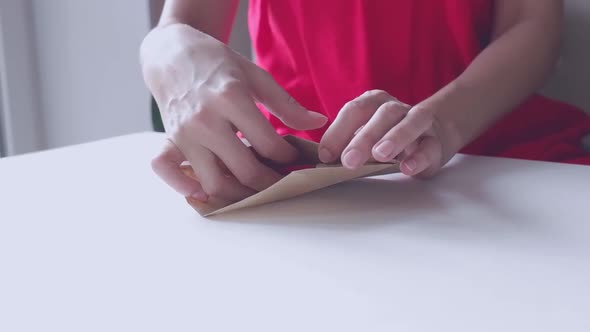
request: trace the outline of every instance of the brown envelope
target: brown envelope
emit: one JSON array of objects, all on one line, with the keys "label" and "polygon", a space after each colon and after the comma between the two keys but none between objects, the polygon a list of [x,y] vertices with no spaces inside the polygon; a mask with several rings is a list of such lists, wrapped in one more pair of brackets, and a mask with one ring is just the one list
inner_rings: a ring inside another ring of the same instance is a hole
[{"label": "brown envelope", "polygon": [[[297,196],[346,181],[358,178],[381,175],[400,172],[398,163],[378,163],[373,160],[356,170],[347,169],[340,164],[321,164],[317,155],[317,143],[309,141],[293,136],[284,136],[286,140],[300,151],[302,157],[292,165],[315,165],[315,167],[297,170],[291,172],[279,181],[270,187],[238,202],[226,202],[213,199],[206,203],[201,202],[191,198],[186,198],[188,203],[202,216],[209,216],[244,208],[256,206]],[[182,166],[185,173],[191,177],[195,177],[190,166]]]}]

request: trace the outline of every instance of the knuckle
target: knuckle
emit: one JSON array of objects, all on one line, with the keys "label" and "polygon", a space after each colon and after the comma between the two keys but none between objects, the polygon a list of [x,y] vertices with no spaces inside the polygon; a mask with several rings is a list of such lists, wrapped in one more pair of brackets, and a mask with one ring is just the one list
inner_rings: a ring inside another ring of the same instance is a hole
[{"label": "knuckle", "polygon": [[376,89],[368,91],[367,95],[371,97],[386,97],[390,95],[385,91],[380,89]]},{"label": "knuckle", "polygon": [[366,107],[366,103],[360,100],[359,101],[358,99],[347,102],[341,111],[342,115],[341,116],[346,119],[354,118],[359,116],[359,114],[363,114],[365,112],[370,108]]},{"label": "knuckle", "polygon": [[362,130],[354,139],[351,145],[366,147],[370,147],[373,145],[383,137],[380,136],[375,132],[368,130]]},{"label": "knuckle", "polygon": [[407,127],[409,132],[410,131],[417,134],[421,135],[429,129],[432,125],[432,119],[430,116],[424,115],[417,115],[419,116],[414,116],[407,119],[409,120],[405,122],[405,127]]},{"label": "knuckle", "polygon": [[191,136],[194,135],[194,130],[192,130],[186,125],[181,125],[172,132],[170,134],[172,138],[180,144],[179,146],[182,146],[182,143],[187,142],[191,140]]},{"label": "knuckle", "polygon": [[386,119],[393,120],[398,120],[406,114],[408,110],[405,106],[399,103],[394,101],[391,101],[386,103],[381,106],[381,112]]},{"label": "knuckle", "polygon": [[162,171],[167,165],[168,163],[164,154],[159,154],[151,160],[151,167],[154,172],[159,175]]},{"label": "knuckle", "polygon": [[240,94],[245,89],[244,84],[240,80],[236,79],[230,79],[225,82],[220,86],[216,92],[217,97],[226,100],[230,100],[234,98]]},{"label": "knuckle", "polygon": [[398,100],[386,91],[379,89],[373,89],[375,90],[370,90],[365,93],[363,96],[381,100],[388,99]]},{"label": "knuckle", "polygon": [[243,172],[238,175],[238,179],[240,183],[247,187],[254,188],[258,187],[265,175],[263,171],[261,171],[260,167],[246,167]]},{"label": "knuckle", "polygon": [[407,121],[400,126],[399,130],[403,132],[405,136],[410,137],[415,136],[421,134],[420,129],[420,127],[416,121]]},{"label": "knuckle", "polygon": [[208,107],[200,107],[191,113],[190,117],[186,123],[178,128],[178,135],[186,139],[190,137],[190,142],[203,137],[202,135],[208,136],[213,133],[218,126],[219,121],[219,115],[217,114]]},{"label": "knuckle", "polygon": [[431,117],[434,115],[434,110],[431,108],[424,105],[417,105],[413,107],[412,112],[418,114]]},{"label": "knuckle", "polygon": [[410,128],[406,126],[400,126],[395,129],[391,136],[393,141],[402,142],[407,142],[411,140],[414,135]]},{"label": "knuckle", "polygon": [[211,127],[219,122],[219,118],[220,116],[213,111],[214,107],[209,107],[210,102],[203,102],[195,105],[189,110],[184,110],[181,112],[176,112],[168,117],[167,121],[174,123],[169,132],[172,139],[178,143],[187,142],[187,139],[191,141],[202,132],[207,132]]},{"label": "knuckle", "polygon": [[229,63],[224,66],[221,74],[220,77],[225,77],[226,81],[228,78],[229,80],[241,82],[243,77],[244,77],[244,74],[241,68],[230,63]]},{"label": "knuckle", "polygon": [[413,122],[418,125],[418,123],[421,127],[426,126],[431,126],[434,120],[434,114],[430,112],[425,109],[414,109],[412,113]]},{"label": "knuckle", "polygon": [[211,124],[214,120],[215,116],[214,112],[211,112],[209,107],[201,107],[199,108],[194,110],[194,111],[191,115],[189,122],[190,126],[202,127],[206,127]]},{"label": "knuckle", "polygon": [[345,104],[342,111],[345,112],[352,112],[361,109],[363,106],[363,102],[357,99],[350,101]]},{"label": "knuckle", "polygon": [[223,177],[221,176],[214,176],[209,178],[206,184],[207,185],[203,184],[204,188],[207,194],[214,197],[221,197],[224,195],[225,189],[225,182]]}]

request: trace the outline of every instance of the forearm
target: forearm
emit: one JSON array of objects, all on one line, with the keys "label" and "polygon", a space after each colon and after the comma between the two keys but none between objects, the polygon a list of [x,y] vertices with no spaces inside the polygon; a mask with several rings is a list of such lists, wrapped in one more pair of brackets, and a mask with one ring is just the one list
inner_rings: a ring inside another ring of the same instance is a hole
[{"label": "forearm", "polygon": [[447,127],[453,150],[458,150],[479,135],[501,117],[513,109],[541,86],[553,67],[558,55],[560,41],[561,15],[557,14],[525,16],[516,18],[508,27],[500,26],[497,36],[490,44],[457,79],[424,102],[423,105],[437,110],[437,117],[442,125]]},{"label": "forearm", "polygon": [[186,24],[227,44],[229,38],[239,2],[236,0],[166,0],[158,27],[164,27],[173,24]]}]

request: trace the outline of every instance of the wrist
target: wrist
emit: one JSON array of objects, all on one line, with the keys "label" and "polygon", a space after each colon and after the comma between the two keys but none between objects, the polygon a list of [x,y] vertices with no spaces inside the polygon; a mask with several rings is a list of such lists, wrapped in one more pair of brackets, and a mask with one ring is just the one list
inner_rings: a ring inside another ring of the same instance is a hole
[{"label": "wrist", "polygon": [[147,87],[159,104],[165,105],[173,98],[185,94],[193,84],[195,78],[190,74],[195,72],[195,59],[198,55],[194,54],[199,42],[194,39],[204,35],[186,24],[176,23],[155,28],[147,35],[141,45],[140,54],[141,70]]}]

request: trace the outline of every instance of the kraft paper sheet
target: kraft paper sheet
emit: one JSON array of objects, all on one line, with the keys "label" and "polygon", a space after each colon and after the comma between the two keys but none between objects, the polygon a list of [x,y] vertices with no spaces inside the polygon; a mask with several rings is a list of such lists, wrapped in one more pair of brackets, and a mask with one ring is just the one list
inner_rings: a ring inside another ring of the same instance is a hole
[{"label": "kraft paper sheet", "polygon": [[[283,200],[294,197],[343,182],[359,178],[395,173],[400,172],[398,163],[378,163],[373,160],[358,169],[352,170],[346,168],[340,164],[322,164],[319,160],[317,153],[317,143],[292,136],[283,137],[300,152],[301,158],[289,166],[306,165],[314,165],[314,167],[296,170],[289,173],[283,178],[268,188],[238,202],[230,202],[217,200],[212,197],[206,204],[191,198],[186,198],[187,202],[202,216],[208,216]],[[183,166],[183,170],[187,175],[196,178],[190,166]]]}]

